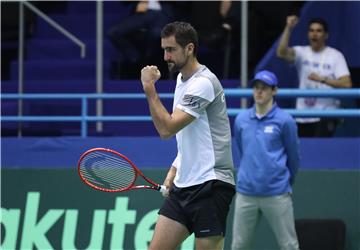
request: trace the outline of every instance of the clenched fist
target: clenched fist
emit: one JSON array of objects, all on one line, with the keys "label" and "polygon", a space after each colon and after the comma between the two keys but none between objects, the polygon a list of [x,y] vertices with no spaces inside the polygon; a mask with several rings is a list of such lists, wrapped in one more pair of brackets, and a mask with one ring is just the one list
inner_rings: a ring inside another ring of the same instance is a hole
[{"label": "clenched fist", "polygon": [[141,71],[141,81],[143,85],[144,88],[149,85],[151,84],[155,84],[156,81],[160,79],[161,75],[161,74],[157,66],[151,65],[152,66],[147,65],[149,66],[145,66]]},{"label": "clenched fist", "polygon": [[295,15],[290,15],[292,16],[288,16],[287,19],[286,26],[291,29],[293,29],[297,24],[299,20],[299,18]]}]

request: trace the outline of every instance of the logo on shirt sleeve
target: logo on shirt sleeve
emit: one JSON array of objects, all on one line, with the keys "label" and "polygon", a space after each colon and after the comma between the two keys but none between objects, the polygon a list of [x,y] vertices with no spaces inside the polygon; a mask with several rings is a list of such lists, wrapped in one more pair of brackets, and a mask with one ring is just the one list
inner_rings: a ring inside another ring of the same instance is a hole
[{"label": "logo on shirt sleeve", "polygon": [[200,98],[192,95],[185,95],[183,98],[183,104],[181,105],[186,106],[198,109],[200,108]]}]

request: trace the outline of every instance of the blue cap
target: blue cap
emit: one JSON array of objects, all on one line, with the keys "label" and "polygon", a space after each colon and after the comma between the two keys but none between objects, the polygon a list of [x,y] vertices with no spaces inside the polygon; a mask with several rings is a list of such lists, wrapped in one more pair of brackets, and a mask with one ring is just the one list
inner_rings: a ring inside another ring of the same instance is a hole
[{"label": "blue cap", "polygon": [[269,71],[265,70],[258,72],[255,76],[255,77],[251,82],[251,84],[253,84],[257,81],[261,81],[267,85],[272,86],[272,87],[277,86],[278,82],[278,80],[275,74]]}]

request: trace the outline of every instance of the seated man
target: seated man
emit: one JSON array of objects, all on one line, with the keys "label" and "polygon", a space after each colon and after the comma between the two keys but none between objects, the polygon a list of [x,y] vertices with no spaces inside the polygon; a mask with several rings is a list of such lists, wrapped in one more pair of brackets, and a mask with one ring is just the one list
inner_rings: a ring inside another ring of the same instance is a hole
[{"label": "seated man", "polygon": [[153,48],[157,48],[158,42],[162,27],[171,20],[173,15],[171,7],[168,3],[164,3],[156,0],[150,0],[148,1],[140,1],[135,4],[133,13],[118,23],[110,27],[107,33],[108,37],[112,43],[118,50],[120,54],[119,57],[119,62],[133,66],[141,60],[144,60],[144,64],[150,63],[150,61],[157,51],[153,51]]}]

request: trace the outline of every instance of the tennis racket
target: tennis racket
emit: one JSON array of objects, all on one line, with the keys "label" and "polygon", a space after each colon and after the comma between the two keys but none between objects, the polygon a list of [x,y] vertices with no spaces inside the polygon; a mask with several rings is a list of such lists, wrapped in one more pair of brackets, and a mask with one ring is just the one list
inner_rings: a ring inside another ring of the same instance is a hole
[{"label": "tennis racket", "polygon": [[[165,186],[157,184],[152,180],[148,178],[125,156],[113,150],[104,148],[93,148],[82,154],[78,162],[77,169],[78,167],[78,173],[82,181],[94,189],[106,192],[121,192],[136,189],[150,189],[159,191],[163,193],[167,190]],[[149,185],[136,185],[135,182],[140,175]]]}]

